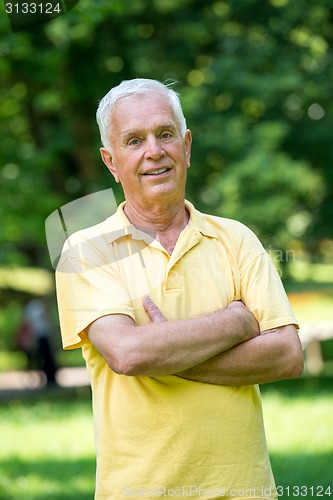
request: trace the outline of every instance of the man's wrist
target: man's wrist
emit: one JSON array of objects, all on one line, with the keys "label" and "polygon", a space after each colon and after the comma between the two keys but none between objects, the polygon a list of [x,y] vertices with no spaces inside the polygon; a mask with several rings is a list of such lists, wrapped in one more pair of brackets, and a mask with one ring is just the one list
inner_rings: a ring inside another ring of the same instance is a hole
[{"label": "man's wrist", "polygon": [[236,337],[239,339],[239,343],[249,340],[256,337],[260,334],[259,325],[256,319],[249,309],[245,305],[241,300],[231,302],[225,310],[225,314],[232,329]]}]

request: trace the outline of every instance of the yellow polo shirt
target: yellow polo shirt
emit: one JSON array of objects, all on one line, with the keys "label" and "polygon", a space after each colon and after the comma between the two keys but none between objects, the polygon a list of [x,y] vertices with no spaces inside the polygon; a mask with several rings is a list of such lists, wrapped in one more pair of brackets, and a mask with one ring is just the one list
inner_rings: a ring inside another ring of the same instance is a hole
[{"label": "yellow polo shirt", "polygon": [[233,387],[201,383],[183,379],[174,375],[153,377],[116,375],[85,335],[85,328],[99,317],[113,313],[129,315],[138,326],[150,321],[142,305],[142,297],[148,293],[168,320],[184,319],[206,314],[227,306],[231,301],[242,300],[256,317],[262,330],[296,323],[278,274],[270,258],[254,234],[242,224],[233,220],[202,214],[186,201],[190,217],[189,223],[181,233],[171,257],[152,235],[130,225],[121,204],[115,214],[100,224],[74,234],[67,240],[56,273],[59,312],[64,349],[82,347],[92,385],[94,422],[97,456],[96,499],[189,497],[209,500],[229,496],[235,499],[276,499],[276,492],[266,445],[259,389],[257,385]]}]

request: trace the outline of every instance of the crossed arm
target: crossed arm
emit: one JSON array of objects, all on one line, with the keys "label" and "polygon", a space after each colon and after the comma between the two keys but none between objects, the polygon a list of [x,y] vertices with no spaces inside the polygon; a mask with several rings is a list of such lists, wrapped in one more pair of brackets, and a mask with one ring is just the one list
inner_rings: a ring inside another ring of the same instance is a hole
[{"label": "crossed arm", "polygon": [[226,308],[207,315],[185,320],[167,321],[155,304],[147,296],[144,300],[144,306],[151,322],[138,327],[130,317],[123,315],[110,315],[100,318],[92,323],[87,330],[88,337],[105,359],[111,369],[117,373],[129,376],[142,375],[148,376],[175,375],[195,381],[223,385],[243,385],[267,382],[287,378],[294,378],[301,375],[303,368],[303,358],[301,346],[295,327],[290,325],[259,333],[258,324],[249,310],[240,302],[233,302]]}]

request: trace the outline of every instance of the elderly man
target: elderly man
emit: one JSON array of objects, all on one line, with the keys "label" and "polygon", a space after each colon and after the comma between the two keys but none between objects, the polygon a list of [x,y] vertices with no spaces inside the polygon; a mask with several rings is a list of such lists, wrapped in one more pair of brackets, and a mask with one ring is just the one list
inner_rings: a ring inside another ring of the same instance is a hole
[{"label": "elderly man", "polygon": [[96,499],[116,499],[143,496],[148,498],[173,496],[212,499],[230,496],[234,498],[277,498],[266,445],[258,384],[280,379],[298,377],[303,369],[302,351],[296,329],[297,324],[275,268],[259,241],[250,230],[239,222],[200,213],[185,198],[186,175],[190,164],[191,132],[187,129],[178,96],[172,89],[154,80],[137,79],[123,82],[101,100],[97,114],[103,145],[101,149],[102,159],[124,192],[125,200],[106,221],[70,236],[57,269],[57,290],[64,349],[81,347],[91,379],[97,456]]}]

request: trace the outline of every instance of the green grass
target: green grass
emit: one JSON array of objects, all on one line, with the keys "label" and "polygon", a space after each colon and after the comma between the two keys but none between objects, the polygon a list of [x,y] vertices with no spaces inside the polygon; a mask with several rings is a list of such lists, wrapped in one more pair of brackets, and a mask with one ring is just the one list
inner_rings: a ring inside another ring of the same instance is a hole
[{"label": "green grass", "polygon": [[[71,399],[32,401],[14,401],[0,405],[0,427],[2,436],[0,450],[0,500],[6,500],[93,500],[95,469],[95,456],[92,427],[92,415],[90,398],[83,399]],[[266,426],[267,439],[277,485],[284,488],[285,493],[282,498],[295,498],[291,493],[287,496],[287,487],[304,486],[315,488],[319,486],[332,486],[333,470],[333,428],[332,424],[333,402],[330,379],[301,379],[296,381],[286,381],[262,386],[263,404]],[[302,494],[302,498],[315,498],[320,496]],[[325,500],[331,498],[327,495],[322,497]]]},{"label": "green grass", "polygon": [[95,455],[93,438],[91,401],[87,399],[82,401],[74,400],[53,401],[49,400],[32,402],[15,400],[0,407],[0,427],[2,436],[0,450],[0,500],[55,500],[59,499],[78,500],[92,499],[94,490],[95,466]]},{"label": "green grass", "polygon": [[[333,412],[332,379],[309,379],[303,378],[296,381],[286,381],[262,386],[263,404],[266,427],[267,440],[273,469],[277,485],[282,486],[285,493],[284,498],[288,498],[287,487],[306,486],[309,494],[314,487],[314,494],[302,495],[302,498],[319,498],[320,486],[331,487],[331,494],[333,498],[333,433],[332,418]],[[327,494],[322,498],[330,499]],[[302,489],[305,494],[306,489]]]}]

